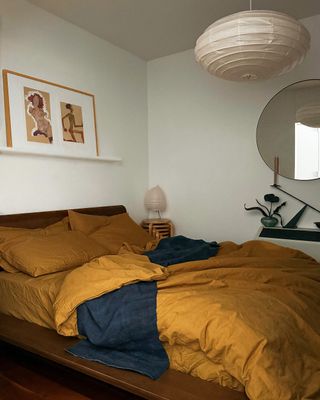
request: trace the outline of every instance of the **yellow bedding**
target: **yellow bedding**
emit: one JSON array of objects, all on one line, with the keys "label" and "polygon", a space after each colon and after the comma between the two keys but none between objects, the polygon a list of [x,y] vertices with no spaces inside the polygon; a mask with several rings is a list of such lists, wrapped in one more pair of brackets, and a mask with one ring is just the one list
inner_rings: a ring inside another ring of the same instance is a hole
[{"label": "yellow bedding", "polygon": [[252,241],[240,246],[230,243],[225,243],[216,257],[207,260],[180,264],[165,269],[150,263],[145,256],[136,255],[106,256],[74,270],[66,276],[54,304],[54,316],[58,333],[65,335],[77,335],[76,306],[87,300],[130,283],[143,280],[158,280],[157,312],[159,333],[169,355],[172,368],[240,390],[244,389],[251,400],[301,400],[320,399],[320,265],[303,253],[260,241]]},{"label": "yellow bedding", "polygon": [[71,271],[66,271],[42,276],[35,278],[20,272],[16,273],[9,273],[4,271],[0,273],[0,312],[17,318],[26,320],[48,328],[55,329],[54,315],[53,310],[53,304],[62,284],[64,277]]}]

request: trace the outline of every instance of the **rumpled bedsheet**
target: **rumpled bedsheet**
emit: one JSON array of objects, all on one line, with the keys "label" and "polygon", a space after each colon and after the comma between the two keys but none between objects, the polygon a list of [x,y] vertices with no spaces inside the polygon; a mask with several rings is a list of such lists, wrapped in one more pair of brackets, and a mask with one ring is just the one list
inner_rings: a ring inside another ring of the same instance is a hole
[{"label": "rumpled bedsheet", "polygon": [[64,335],[78,335],[76,308],[82,303],[133,282],[157,280],[158,291],[157,300],[157,326],[169,358],[171,368],[238,390],[245,390],[250,400],[303,400],[320,399],[320,265],[311,258],[298,251],[285,248],[263,241],[249,241],[240,246],[230,242],[221,243],[218,255],[207,260],[187,262],[163,268],[149,262],[146,256],[129,254],[102,257],[74,270],[66,276],[54,306],[57,331]]},{"label": "rumpled bedsheet", "polygon": [[165,266],[186,262],[207,259],[216,255],[219,249],[217,242],[207,242],[203,240],[199,240],[191,239],[181,235],[165,238],[161,240],[155,250],[145,252],[144,254],[152,261],[150,262]]}]

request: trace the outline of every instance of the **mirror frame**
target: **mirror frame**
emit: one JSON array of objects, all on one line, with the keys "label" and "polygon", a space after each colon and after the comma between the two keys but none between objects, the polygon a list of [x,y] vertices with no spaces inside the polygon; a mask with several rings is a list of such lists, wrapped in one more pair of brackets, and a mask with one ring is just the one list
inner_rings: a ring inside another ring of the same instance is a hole
[{"label": "mirror frame", "polygon": [[[266,109],[276,96],[282,92],[290,87],[299,83],[306,82],[314,81],[318,81],[320,85],[320,78],[313,78],[311,79],[306,79],[298,81],[295,82],[286,86],[273,95],[269,101],[267,103],[263,109],[259,117],[256,129],[256,146],[258,150],[260,156],[266,166],[274,172],[274,168],[267,164],[261,153],[260,149],[258,145],[258,128],[261,118],[263,114]],[[278,173],[278,175],[284,178],[289,179],[295,181],[303,182],[307,182],[316,181],[320,179],[320,177],[311,179],[298,179],[290,177],[283,175],[280,174],[282,173]]]}]

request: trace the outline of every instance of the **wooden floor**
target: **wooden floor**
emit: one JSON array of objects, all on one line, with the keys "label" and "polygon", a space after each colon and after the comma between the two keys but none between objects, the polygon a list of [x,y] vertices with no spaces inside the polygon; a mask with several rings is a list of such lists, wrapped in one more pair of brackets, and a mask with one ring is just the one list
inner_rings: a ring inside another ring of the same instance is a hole
[{"label": "wooden floor", "polygon": [[0,400],[57,400],[86,400],[91,399],[100,400],[124,400],[126,399],[137,400],[141,398],[94,379],[38,357],[9,345],[0,342]]}]

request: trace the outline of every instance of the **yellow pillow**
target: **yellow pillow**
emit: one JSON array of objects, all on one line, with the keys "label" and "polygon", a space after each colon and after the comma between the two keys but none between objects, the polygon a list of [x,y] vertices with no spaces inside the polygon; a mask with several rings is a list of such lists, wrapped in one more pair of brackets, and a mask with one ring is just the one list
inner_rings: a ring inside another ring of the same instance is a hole
[{"label": "yellow pillow", "polygon": [[95,230],[109,223],[109,218],[111,217],[105,216],[101,216],[85,214],[76,212],[70,209],[68,212],[71,229],[80,231],[86,234],[89,234]]},{"label": "yellow pillow", "polygon": [[46,234],[50,234],[68,231],[70,231],[69,218],[67,217],[69,216],[65,217],[59,221],[48,226],[44,228],[42,228],[43,233]]},{"label": "yellow pillow", "polygon": [[35,277],[46,274],[70,269],[81,265],[96,257],[106,254],[107,252],[102,246],[82,233],[74,231],[43,236],[20,236],[7,242],[2,245],[2,257],[13,266],[20,271]]},{"label": "yellow pillow", "polygon": [[[55,233],[64,232],[70,230],[69,223],[69,219],[70,218],[66,217],[61,220],[44,228],[38,228],[34,229],[10,227],[0,226],[0,252],[2,248],[2,245],[10,240],[14,239],[21,236],[47,235]],[[0,256],[0,267],[7,272],[13,273],[20,272],[15,267],[11,265],[5,260]]]},{"label": "yellow pillow", "polygon": [[7,241],[22,235],[30,234],[33,235],[46,235],[54,233],[63,232],[70,230],[69,223],[69,219],[70,218],[66,217],[61,220],[44,228],[36,228],[32,229],[0,226],[0,244]]},{"label": "yellow pillow", "polygon": [[[69,218],[72,229],[79,230],[89,235],[89,237],[95,240],[107,249],[112,254],[118,254],[119,251],[123,243],[127,243],[130,245],[138,246],[143,248],[150,241],[155,240],[150,235],[131,219],[127,213],[118,214],[110,217],[100,216],[92,216],[85,214],[78,213],[73,211],[69,211]],[[100,220],[100,226],[97,224]]]},{"label": "yellow pillow", "polygon": [[0,266],[2,269],[3,270],[10,273],[16,273],[20,272],[20,271],[11,265],[4,259],[0,255]]}]

